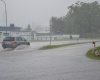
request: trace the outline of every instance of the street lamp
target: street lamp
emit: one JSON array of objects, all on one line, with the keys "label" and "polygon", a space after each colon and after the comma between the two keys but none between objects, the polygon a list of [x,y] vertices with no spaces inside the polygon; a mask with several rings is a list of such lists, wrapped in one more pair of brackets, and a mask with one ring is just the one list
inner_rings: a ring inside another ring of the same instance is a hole
[{"label": "street lamp", "polygon": [[52,20],[50,18],[50,46],[51,44],[51,32],[52,24]]},{"label": "street lamp", "polygon": [[3,2],[5,6],[5,10],[6,22],[6,37],[7,35],[7,13],[6,4],[4,0],[0,0],[1,1]]}]

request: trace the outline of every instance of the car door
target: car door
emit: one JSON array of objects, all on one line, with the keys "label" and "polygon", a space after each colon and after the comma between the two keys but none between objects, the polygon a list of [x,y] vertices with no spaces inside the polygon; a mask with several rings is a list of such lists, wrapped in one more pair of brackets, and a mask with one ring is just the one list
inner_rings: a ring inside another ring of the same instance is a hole
[{"label": "car door", "polygon": [[25,38],[21,37],[23,44],[24,45],[28,44],[27,43],[27,40]]},{"label": "car door", "polygon": [[18,45],[23,45],[23,42],[21,37],[16,37],[16,41]]}]

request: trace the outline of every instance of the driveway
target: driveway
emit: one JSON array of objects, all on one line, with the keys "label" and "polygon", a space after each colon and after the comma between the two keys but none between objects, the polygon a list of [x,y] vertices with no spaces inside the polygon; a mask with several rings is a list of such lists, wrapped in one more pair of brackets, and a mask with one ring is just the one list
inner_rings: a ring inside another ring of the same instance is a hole
[{"label": "driveway", "polygon": [[[83,44],[75,45],[67,47],[65,47],[49,50],[37,50],[37,47],[33,49],[34,48],[29,49],[27,48],[22,50],[6,51],[1,51],[0,54],[0,80],[100,80],[100,61],[93,60],[86,58],[86,56],[85,55],[88,50],[93,47],[93,45],[89,43],[87,44]],[[98,47],[100,44],[100,43],[97,43]],[[42,43],[41,44],[42,46]]]}]

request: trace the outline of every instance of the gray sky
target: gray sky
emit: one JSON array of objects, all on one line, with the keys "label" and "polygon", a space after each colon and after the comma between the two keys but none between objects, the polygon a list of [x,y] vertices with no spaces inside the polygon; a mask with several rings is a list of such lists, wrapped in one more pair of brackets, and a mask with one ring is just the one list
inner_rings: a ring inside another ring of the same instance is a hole
[{"label": "gray sky", "polygon": [[[66,15],[68,11],[67,7],[76,2],[79,1],[79,0],[4,0],[5,1],[7,6],[8,21],[8,25],[9,27],[10,23],[14,23],[16,27],[17,26],[23,27],[25,28],[28,24],[37,26],[38,25],[45,27],[45,26],[49,26],[49,21],[52,16],[57,17],[64,16]],[[2,1],[0,1],[0,26],[5,26],[5,14],[4,5]],[[81,0],[80,1],[87,2],[98,1],[100,0]]]}]

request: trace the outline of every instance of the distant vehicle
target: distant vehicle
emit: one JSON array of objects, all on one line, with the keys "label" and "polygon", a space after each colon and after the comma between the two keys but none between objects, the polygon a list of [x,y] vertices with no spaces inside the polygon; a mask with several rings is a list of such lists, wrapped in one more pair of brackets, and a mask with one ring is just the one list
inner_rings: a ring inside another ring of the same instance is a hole
[{"label": "distant vehicle", "polygon": [[21,37],[5,37],[3,41],[2,42],[2,46],[4,49],[7,48],[13,48],[13,49],[20,45],[30,45],[30,41],[29,43],[25,38]]}]

